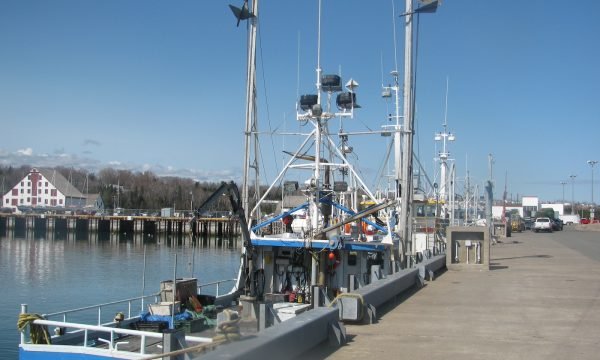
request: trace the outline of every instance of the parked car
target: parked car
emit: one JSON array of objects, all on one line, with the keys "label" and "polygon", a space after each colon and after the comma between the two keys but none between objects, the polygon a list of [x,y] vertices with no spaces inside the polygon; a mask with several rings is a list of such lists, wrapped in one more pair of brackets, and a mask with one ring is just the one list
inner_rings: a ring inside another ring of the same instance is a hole
[{"label": "parked car", "polygon": [[590,222],[591,221],[587,218],[581,218],[580,223],[581,224],[589,224]]},{"label": "parked car", "polygon": [[541,217],[536,219],[534,223],[534,228],[533,228],[535,232],[544,231],[551,232],[553,231],[552,222],[550,218],[546,217]]},{"label": "parked car", "polygon": [[563,221],[560,219],[551,219],[552,223],[552,229],[555,231],[562,231],[563,229]]}]

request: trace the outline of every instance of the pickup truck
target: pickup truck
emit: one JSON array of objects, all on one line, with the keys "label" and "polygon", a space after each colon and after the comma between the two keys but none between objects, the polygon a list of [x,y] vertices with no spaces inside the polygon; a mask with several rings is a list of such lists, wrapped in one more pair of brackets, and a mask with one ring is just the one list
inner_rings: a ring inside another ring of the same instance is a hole
[{"label": "pickup truck", "polygon": [[560,215],[559,217],[563,222],[566,226],[567,225],[579,224],[582,219],[580,219],[580,216],[575,214],[576,215],[570,214],[572,215]]},{"label": "pickup truck", "polygon": [[553,232],[551,219],[547,217],[541,217],[536,219],[534,223],[533,230],[536,232],[542,231]]}]

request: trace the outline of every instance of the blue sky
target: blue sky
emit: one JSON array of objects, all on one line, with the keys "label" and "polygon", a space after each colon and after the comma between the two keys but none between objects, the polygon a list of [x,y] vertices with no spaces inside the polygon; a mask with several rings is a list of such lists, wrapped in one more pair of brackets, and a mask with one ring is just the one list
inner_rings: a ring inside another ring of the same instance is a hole
[{"label": "blue sky", "polygon": [[[0,2],[0,119],[1,125],[0,164],[65,165],[95,170],[108,166],[190,176],[203,180],[237,179],[241,175],[244,121],[246,26],[237,27],[227,4],[241,5],[242,1],[230,1],[4,0]],[[505,1],[446,0],[437,12],[420,18],[417,97],[416,151],[432,175],[436,151],[433,136],[443,123],[446,77],[449,81],[448,124],[457,137],[450,150],[462,182],[468,169],[472,182],[481,184],[488,176],[488,153],[495,157],[496,197],[501,197],[507,172],[509,195],[537,195],[546,200],[562,199],[561,181],[568,181],[564,197],[571,200],[570,174],[577,175],[573,188],[576,201],[591,201],[591,169],[585,160],[600,159],[600,21],[600,2],[589,0],[571,4],[559,0]],[[384,123],[390,107],[380,96],[382,80],[387,84],[394,66],[392,1],[324,0],[321,66],[325,73],[341,73],[345,82],[351,77],[359,81],[357,117],[344,123],[346,130],[378,129]],[[297,93],[314,93],[316,54],[316,1],[261,0],[258,72],[260,129],[299,130],[295,115]],[[367,182],[373,181],[387,145],[382,138],[358,139],[354,145]],[[282,160],[281,149],[292,150],[293,141],[263,137],[264,175],[273,179]],[[403,31],[398,21],[397,29],[399,69],[403,70]],[[600,186],[595,185],[595,201],[600,197]],[[405,1],[395,1],[398,13]],[[596,184],[600,184],[600,171],[595,171]]]}]

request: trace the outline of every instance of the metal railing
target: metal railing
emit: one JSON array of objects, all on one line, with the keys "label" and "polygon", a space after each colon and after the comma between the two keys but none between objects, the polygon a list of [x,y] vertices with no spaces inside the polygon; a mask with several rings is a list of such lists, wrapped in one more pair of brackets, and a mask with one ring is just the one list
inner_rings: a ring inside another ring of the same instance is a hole
[{"label": "metal railing", "polygon": [[215,286],[216,288],[215,296],[217,297],[221,295],[220,290],[221,284],[229,282],[233,282],[238,280],[234,278],[235,279],[228,279],[216,281],[198,285],[198,292],[200,295],[202,288],[203,288],[211,286]]},{"label": "metal railing", "polygon": [[[83,343],[80,347],[95,347],[89,345],[88,336],[90,331],[110,333],[110,339],[106,339],[98,338],[99,341],[107,344],[109,350],[113,350],[118,351],[118,346],[122,344],[126,344],[129,342],[123,341],[119,341],[119,335],[127,335],[140,337],[140,345],[139,354],[145,354],[147,338],[163,340],[163,333],[134,330],[120,328],[72,323],[46,320],[35,320],[33,323],[37,325],[54,326],[67,329],[74,329],[73,332],[82,331],[83,333]],[[211,343],[213,338],[189,336],[186,336],[185,339],[188,342],[203,343]],[[25,343],[22,337],[21,344]]]},{"label": "metal railing", "polygon": [[[133,308],[136,307],[139,301],[140,312],[144,312],[144,304],[146,299],[152,299],[155,303],[160,301],[160,293],[152,294],[119,300],[98,304],[51,313],[43,314],[44,318],[49,319],[58,317],[62,317],[62,322],[67,322],[70,316],[77,313],[84,313],[93,310],[97,313],[96,325],[102,325],[103,310],[107,308],[113,308],[117,305],[123,304],[127,304],[127,309],[125,315],[125,319],[129,319],[133,317]],[[236,278],[216,281],[198,285],[198,294],[204,288],[212,286],[216,287],[216,292],[215,297],[221,295],[221,284],[236,281]]]},{"label": "metal railing", "polygon": [[135,302],[140,302],[140,312],[143,312],[144,306],[144,300],[150,298],[154,298],[155,303],[159,301],[159,293],[131,298],[98,304],[84,307],[56,312],[42,315],[47,319],[53,317],[62,316],[63,322],[67,322],[68,316],[77,313],[87,312],[95,309],[97,312],[97,320],[96,325],[102,325],[102,319],[103,309],[109,307],[113,307],[120,304],[127,304],[127,310],[126,319],[132,318],[132,307]]}]

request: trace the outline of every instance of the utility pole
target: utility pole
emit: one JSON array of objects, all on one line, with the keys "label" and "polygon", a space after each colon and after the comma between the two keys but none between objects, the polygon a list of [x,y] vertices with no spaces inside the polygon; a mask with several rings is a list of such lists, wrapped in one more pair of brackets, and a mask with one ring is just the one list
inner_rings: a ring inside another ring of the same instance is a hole
[{"label": "utility pole", "polygon": [[572,186],[572,209],[571,214],[574,215],[575,213],[575,208],[574,191],[574,182],[577,175],[572,174],[572,175],[568,176],[571,178]]},{"label": "utility pole", "polygon": [[493,155],[489,153],[488,158],[489,174],[489,178],[487,182],[485,187],[486,195],[486,223],[491,235],[493,230],[492,217],[493,195],[493,166],[494,162]]},{"label": "utility pole", "polygon": [[590,216],[590,223],[591,221],[592,223],[595,218],[595,213],[594,192],[594,166],[599,162],[596,160],[588,160],[587,162],[591,167],[592,176],[591,181],[591,195]]},{"label": "utility pole", "polygon": [[562,186],[562,196],[561,200],[564,205],[565,202],[565,187],[566,183],[565,181],[561,181],[560,183]]}]

